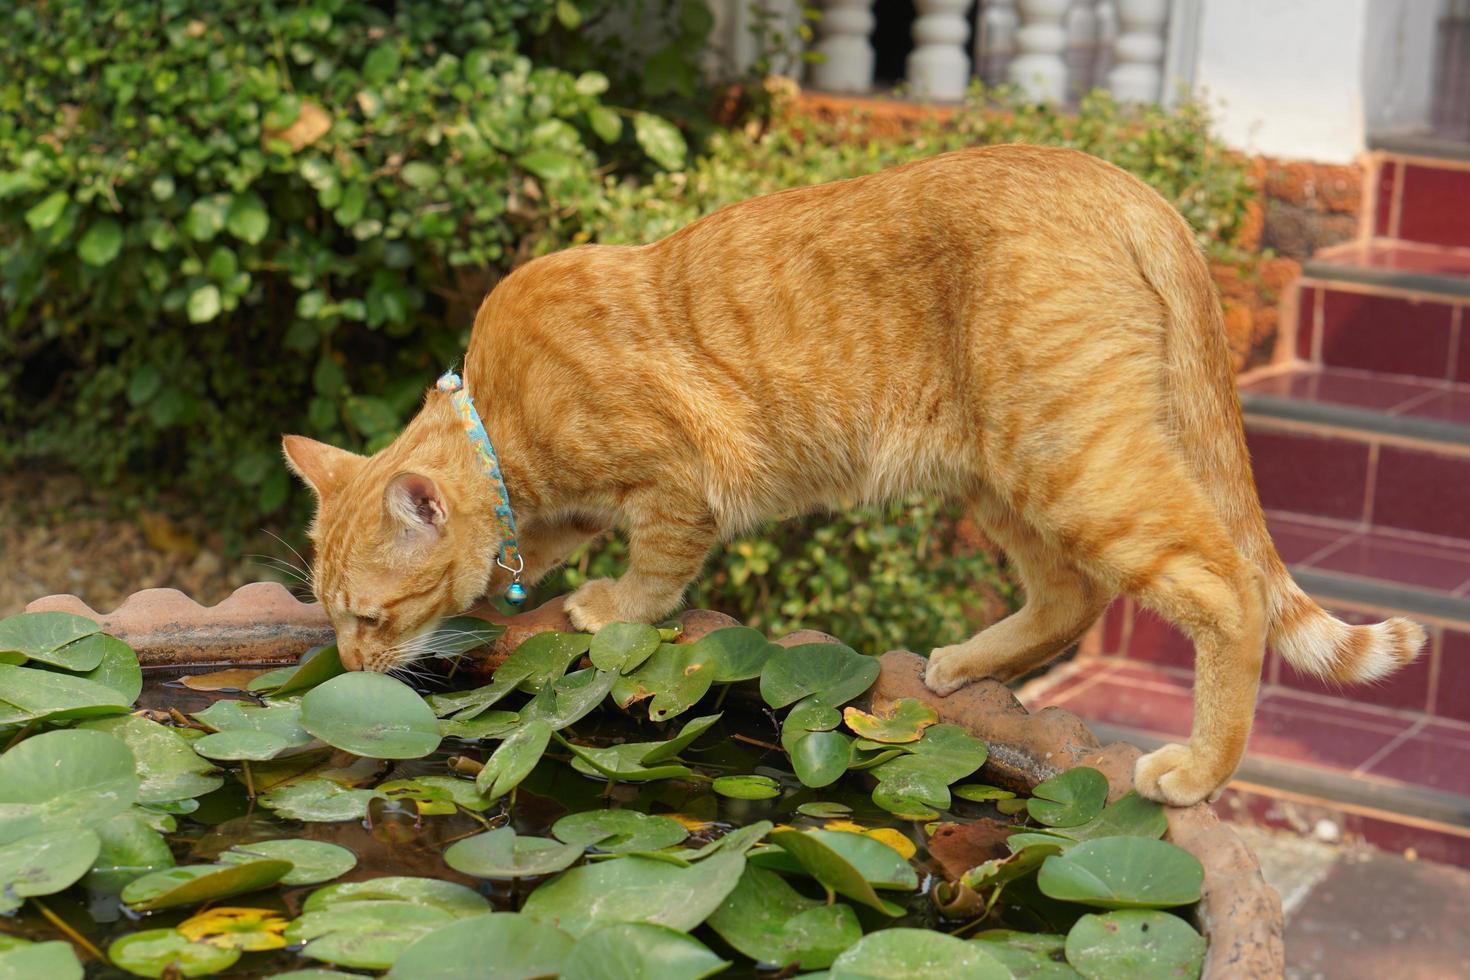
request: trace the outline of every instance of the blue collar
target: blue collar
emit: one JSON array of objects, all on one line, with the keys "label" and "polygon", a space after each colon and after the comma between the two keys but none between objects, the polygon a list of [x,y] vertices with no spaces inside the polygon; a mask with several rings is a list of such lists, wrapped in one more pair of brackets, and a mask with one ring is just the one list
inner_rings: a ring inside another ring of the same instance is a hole
[{"label": "blue collar", "polygon": [[450,394],[452,403],[458,413],[466,435],[482,468],[491,481],[493,491],[497,497],[493,510],[501,526],[501,544],[495,562],[511,573],[513,578],[504,598],[511,604],[519,607],[526,600],[526,591],[519,581],[524,568],[524,560],[519,551],[515,521],[498,459],[488,434],[461,377],[449,369],[437,380],[436,387],[439,391]]}]

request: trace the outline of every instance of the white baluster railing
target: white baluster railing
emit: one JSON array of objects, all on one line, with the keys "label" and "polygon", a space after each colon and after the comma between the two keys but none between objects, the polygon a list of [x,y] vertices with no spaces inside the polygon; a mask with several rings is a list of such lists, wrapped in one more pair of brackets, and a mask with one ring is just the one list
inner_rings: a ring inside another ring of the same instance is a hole
[{"label": "white baluster railing", "polygon": [[1141,102],[1157,102],[1162,94],[1162,67],[1166,49],[1165,36],[1169,10],[1169,0],[1114,0],[1118,21],[1118,34],[1113,47],[1115,65],[1108,76],[1108,85],[1114,96],[1122,101]]},{"label": "white baluster railing", "polygon": [[1100,25],[1096,7],[1096,0],[1076,0],[1063,19],[1067,36],[1065,56],[1067,71],[1067,101],[1076,102],[1094,87],[1097,76],[1095,69],[1098,51]]},{"label": "white baluster railing", "polygon": [[1067,42],[1067,31],[1063,21],[1072,0],[1018,0],[1020,26],[1016,36],[1018,53],[1008,68],[1008,79],[1037,101],[1060,102],[1066,97],[1067,67],[1063,57]]},{"label": "white baluster railing", "polygon": [[998,85],[1006,80],[1006,71],[1016,51],[1016,33],[1019,25],[1014,0],[981,0],[977,10],[974,52],[976,74],[987,85]]},{"label": "white baluster railing", "polygon": [[938,100],[958,100],[963,98],[970,79],[970,60],[966,52],[966,43],[969,37],[969,26],[964,16],[969,9],[971,0],[914,0],[918,15],[913,26],[914,47],[906,62],[906,78],[912,94],[919,98]]},{"label": "white baluster railing", "polygon": [[819,40],[813,49],[823,57],[810,68],[813,85],[820,90],[848,93],[866,93],[873,87],[874,51],[869,37],[875,25],[872,9],[874,0],[824,0],[821,18],[817,26]]}]

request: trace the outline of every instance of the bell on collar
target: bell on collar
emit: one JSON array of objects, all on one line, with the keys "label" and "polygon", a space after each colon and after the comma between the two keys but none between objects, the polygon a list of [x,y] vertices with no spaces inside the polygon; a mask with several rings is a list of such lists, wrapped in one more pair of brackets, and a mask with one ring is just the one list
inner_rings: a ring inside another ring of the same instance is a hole
[{"label": "bell on collar", "polygon": [[504,595],[506,600],[510,605],[519,607],[525,603],[527,595],[525,588],[518,582],[512,582]]}]

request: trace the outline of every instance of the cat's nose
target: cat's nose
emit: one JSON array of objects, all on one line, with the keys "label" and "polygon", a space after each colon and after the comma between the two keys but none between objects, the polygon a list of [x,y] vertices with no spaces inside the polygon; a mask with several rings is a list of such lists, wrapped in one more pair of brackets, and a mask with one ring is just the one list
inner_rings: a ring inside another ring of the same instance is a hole
[{"label": "cat's nose", "polygon": [[339,657],[344,667],[350,671],[360,671],[366,669],[366,664],[363,652],[357,643],[343,640],[339,636],[338,647]]}]

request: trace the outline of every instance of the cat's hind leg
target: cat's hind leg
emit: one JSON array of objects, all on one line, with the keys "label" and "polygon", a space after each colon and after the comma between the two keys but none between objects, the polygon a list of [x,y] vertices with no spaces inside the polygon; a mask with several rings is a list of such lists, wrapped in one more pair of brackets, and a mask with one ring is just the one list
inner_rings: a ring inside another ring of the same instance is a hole
[{"label": "cat's hind leg", "polygon": [[1023,583],[1026,601],[1022,608],[962,643],[936,649],[931,653],[925,679],[929,689],[947,695],[967,683],[988,677],[1007,681],[1042,666],[1075,642],[1096,621],[1112,595],[1076,568],[1066,556],[988,494],[973,507],[973,516],[992,540],[1004,550]]}]

